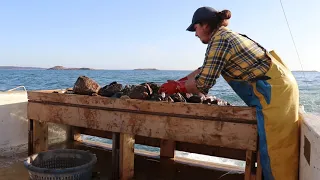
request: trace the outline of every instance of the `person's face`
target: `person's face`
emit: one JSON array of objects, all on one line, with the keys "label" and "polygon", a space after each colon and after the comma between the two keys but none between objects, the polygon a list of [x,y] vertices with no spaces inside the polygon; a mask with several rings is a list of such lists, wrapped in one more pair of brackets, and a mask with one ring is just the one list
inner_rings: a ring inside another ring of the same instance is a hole
[{"label": "person's face", "polygon": [[210,39],[210,29],[208,25],[207,24],[199,25],[201,24],[196,24],[194,25],[195,31],[195,36],[196,36],[200,39],[202,43],[207,44],[209,43]]}]

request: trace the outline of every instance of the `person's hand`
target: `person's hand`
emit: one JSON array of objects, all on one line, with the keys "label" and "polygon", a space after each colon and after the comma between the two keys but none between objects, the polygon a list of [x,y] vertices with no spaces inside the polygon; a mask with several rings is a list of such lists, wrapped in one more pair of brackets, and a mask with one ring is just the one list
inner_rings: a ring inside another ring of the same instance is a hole
[{"label": "person's hand", "polygon": [[178,92],[177,85],[178,87],[178,83],[177,82],[172,80],[168,80],[167,83],[162,84],[159,90],[159,93],[162,93],[163,92],[167,94],[173,94],[177,92]]},{"label": "person's hand", "polygon": [[168,80],[166,84],[165,82],[161,87],[160,86],[159,93],[165,92],[167,94],[172,94],[180,92],[186,92],[185,83],[185,81],[180,81]]}]

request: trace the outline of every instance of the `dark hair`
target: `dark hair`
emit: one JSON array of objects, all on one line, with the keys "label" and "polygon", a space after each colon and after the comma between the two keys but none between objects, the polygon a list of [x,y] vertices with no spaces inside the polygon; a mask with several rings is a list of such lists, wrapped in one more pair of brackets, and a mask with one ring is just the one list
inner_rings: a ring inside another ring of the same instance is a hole
[{"label": "dark hair", "polygon": [[231,17],[231,11],[227,10],[223,10],[223,11],[218,12],[216,17],[204,20],[200,22],[200,25],[207,24],[208,24],[208,25],[212,31],[217,28],[221,27],[222,26],[226,26],[224,27],[228,26],[229,22],[228,21]]}]

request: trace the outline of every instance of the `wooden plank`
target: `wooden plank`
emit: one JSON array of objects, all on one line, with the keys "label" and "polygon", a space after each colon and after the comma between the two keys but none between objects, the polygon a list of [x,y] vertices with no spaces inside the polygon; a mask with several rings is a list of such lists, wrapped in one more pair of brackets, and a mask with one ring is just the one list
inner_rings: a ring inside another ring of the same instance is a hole
[{"label": "wooden plank", "polygon": [[250,180],[256,180],[256,175],[255,174],[251,174]]},{"label": "wooden plank", "polygon": [[178,114],[199,116],[215,118],[223,120],[223,119],[246,120],[249,122],[256,123],[256,111],[253,107],[235,106],[222,106],[201,104],[185,103],[177,103],[159,102],[142,100],[130,99],[121,99],[98,96],[77,95],[73,94],[51,93],[48,91],[41,92],[33,91],[28,91],[28,97],[29,101],[33,101],[50,102],[71,104],[82,105],[82,106],[86,105],[98,107],[113,108],[118,108],[124,110],[137,110],[142,112],[165,113]]},{"label": "wooden plank", "polygon": [[[241,160],[246,160],[246,152],[245,150],[233,149],[229,148],[212,146],[182,142],[176,141],[176,150],[194,153],[207,155],[234,159]],[[148,145],[146,146],[160,147],[160,139],[157,138],[145,137],[137,135],[136,137],[135,135],[135,144]],[[100,137],[105,138],[112,139],[112,132],[98,130],[85,128],[78,128],[80,129],[80,133],[83,134]]]},{"label": "wooden plank", "polygon": [[120,174],[120,178],[121,180],[125,180],[132,179],[134,176],[134,143],[135,145],[134,135],[122,133],[120,135],[120,169],[119,167]]},{"label": "wooden plank", "polygon": [[37,153],[39,152],[46,151],[48,148],[48,126],[46,122],[42,122],[35,120],[33,120],[33,153]]},{"label": "wooden plank", "polygon": [[258,150],[257,155],[257,163],[256,176],[256,180],[262,180],[262,168],[260,158],[260,153]]},{"label": "wooden plank", "polygon": [[66,141],[70,142],[74,141],[74,132],[75,134],[74,129],[75,127],[70,126],[66,126],[65,128],[66,134]]},{"label": "wooden plank", "polygon": [[252,170],[254,162],[253,157],[253,152],[248,150],[246,153],[246,159],[245,174],[245,180],[250,180],[252,177]]},{"label": "wooden plank", "polygon": [[28,156],[31,156],[33,153],[33,148],[34,150],[33,145],[33,120],[29,119],[28,122]]},{"label": "wooden plank", "polygon": [[[246,151],[244,150],[234,149],[222,147],[210,146],[205,145],[197,144],[182,142],[177,141],[176,144],[176,150],[194,153],[207,155],[234,159],[241,160],[246,160]],[[155,138],[145,137],[137,135],[136,137],[135,135],[135,144],[148,145],[146,146],[160,147],[160,139]],[[112,139],[112,132],[105,131],[92,129],[82,128],[78,128],[80,129],[80,133],[88,135],[100,137],[105,138]]]},{"label": "wooden plank", "polygon": [[174,158],[175,152],[175,141],[169,140],[161,140],[160,145],[160,157],[173,158]]},{"label": "wooden plank", "polygon": [[72,132],[71,131],[73,138],[73,140],[79,141],[81,137],[81,131],[79,127],[75,127],[71,126],[71,130]]},{"label": "wooden plank", "polygon": [[200,144],[225,147],[256,151],[257,131],[256,126],[257,125],[214,121],[210,121],[195,119],[187,119],[172,117],[162,117],[151,115],[143,115],[131,113],[109,111],[74,107],[49,105],[29,102],[28,105],[28,118],[62,124],[64,124],[107,131],[118,132],[156,138]]},{"label": "wooden plank", "polygon": [[120,175],[120,170],[119,172],[120,166],[120,158],[119,160],[120,152],[120,134],[118,133],[113,133],[112,136],[112,180],[118,180]]}]

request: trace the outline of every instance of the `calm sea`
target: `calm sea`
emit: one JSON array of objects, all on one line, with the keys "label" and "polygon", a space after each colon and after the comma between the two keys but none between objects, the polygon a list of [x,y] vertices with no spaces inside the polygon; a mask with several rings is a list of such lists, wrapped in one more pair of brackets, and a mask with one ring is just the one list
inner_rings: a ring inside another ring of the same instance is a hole
[{"label": "calm sea", "polygon": [[[7,90],[21,85],[25,86],[27,90],[54,89],[64,89],[72,86],[80,75],[84,75],[94,79],[102,86],[106,85],[114,81],[125,84],[137,84],[145,82],[151,82],[162,83],[169,79],[178,79],[190,73],[190,71],[150,71],[118,70],[85,71],[73,70],[60,71],[58,70],[0,70],[0,91]],[[305,106],[305,110],[310,113],[320,113],[320,72],[294,72],[294,74],[298,83],[300,91],[300,103]],[[211,89],[210,94],[228,101],[235,105],[245,105],[243,101],[236,95],[222,77],[217,80],[217,84]]]}]

